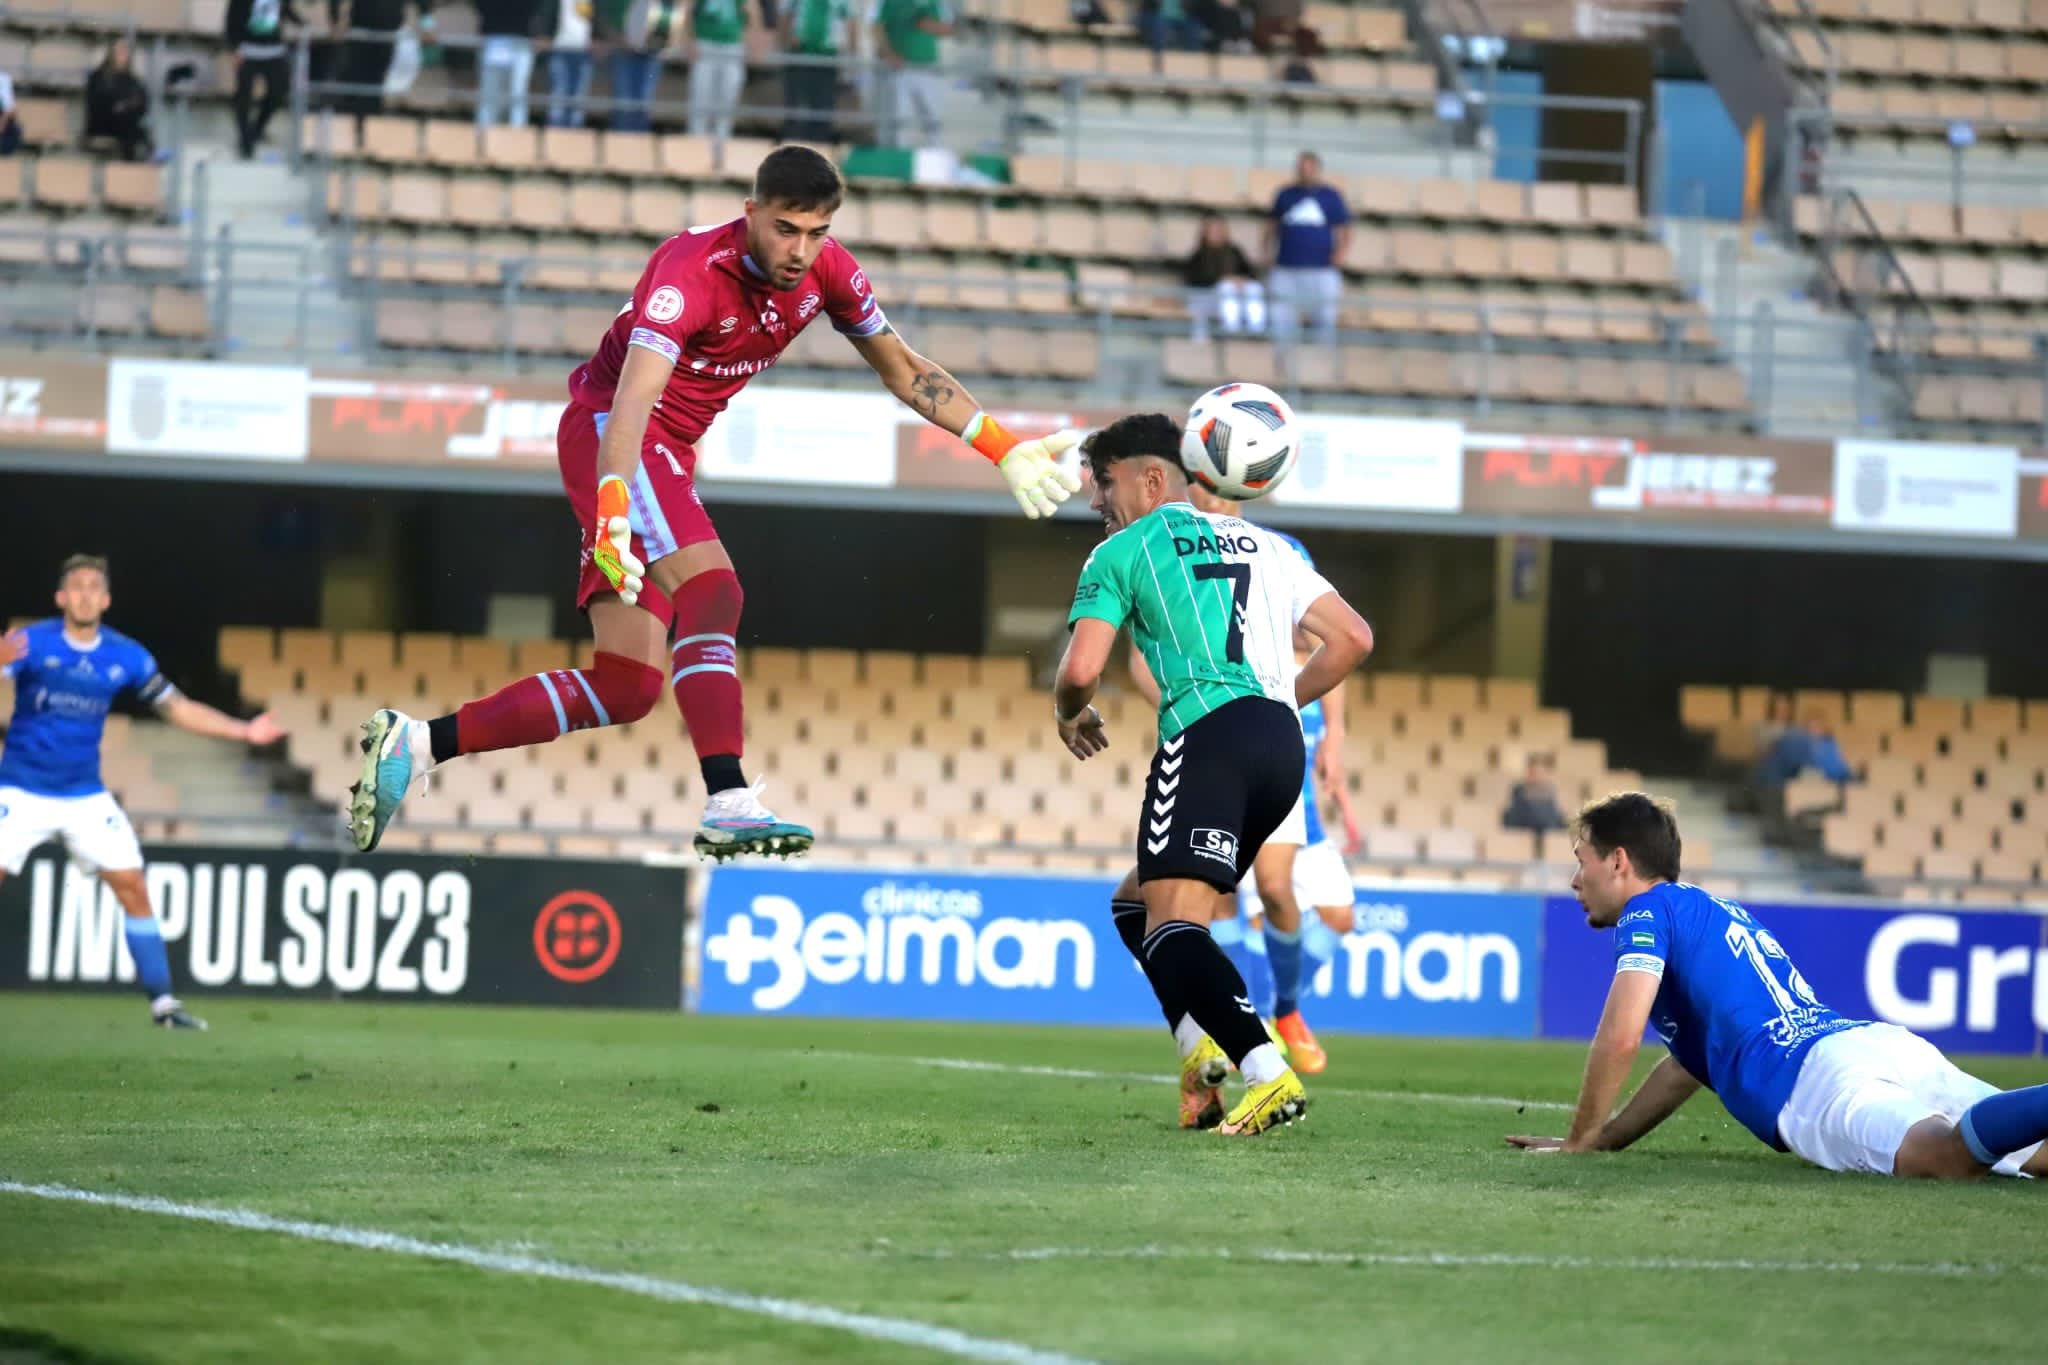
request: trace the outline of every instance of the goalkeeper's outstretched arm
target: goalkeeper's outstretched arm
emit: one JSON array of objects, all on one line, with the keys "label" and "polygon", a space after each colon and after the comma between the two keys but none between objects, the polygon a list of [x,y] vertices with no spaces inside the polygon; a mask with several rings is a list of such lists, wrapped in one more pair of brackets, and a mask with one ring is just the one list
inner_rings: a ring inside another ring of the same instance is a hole
[{"label": "goalkeeper's outstretched arm", "polygon": [[960,437],[997,467],[1028,517],[1052,516],[1058,504],[1080,488],[1077,474],[1060,466],[1059,456],[1079,442],[1079,433],[1064,431],[1031,440],[1021,440],[1004,429],[946,369],[912,350],[892,326],[870,336],[849,338],[889,391],[927,421]]}]

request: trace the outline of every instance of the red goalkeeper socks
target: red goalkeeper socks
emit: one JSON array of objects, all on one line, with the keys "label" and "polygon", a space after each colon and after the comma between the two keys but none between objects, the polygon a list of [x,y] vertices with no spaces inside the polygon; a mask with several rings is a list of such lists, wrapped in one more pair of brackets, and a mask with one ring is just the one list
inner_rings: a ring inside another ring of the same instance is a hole
[{"label": "red goalkeeper socks", "polygon": [[704,572],[686,581],[674,595],[676,641],[671,650],[673,691],[702,767],[708,792],[741,785],[738,758],[743,752],[743,694],[737,673],[735,634],[744,599],[738,578],[729,568]]},{"label": "red goalkeeper socks", "polygon": [[463,705],[455,714],[457,750],[461,753],[478,753],[547,743],[571,731],[632,722],[647,716],[660,697],[662,682],[659,669],[623,656],[600,651],[591,670],[556,670],[522,679],[489,696]]}]

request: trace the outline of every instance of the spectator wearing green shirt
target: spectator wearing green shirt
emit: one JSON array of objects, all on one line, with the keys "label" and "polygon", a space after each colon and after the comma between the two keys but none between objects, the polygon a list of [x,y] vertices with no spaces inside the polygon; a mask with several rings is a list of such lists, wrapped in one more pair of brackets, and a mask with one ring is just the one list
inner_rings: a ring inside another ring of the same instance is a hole
[{"label": "spectator wearing green shirt", "polygon": [[[890,70],[892,128],[888,140],[894,145],[939,146],[940,117],[945,83],[938,69],[941,38],[951,35],[953,28],[947,0],[880,0],[876,14],[877,48]],[[914,124],[915,143],[908,141]]]},{"label": "spectator wearing green shirt", "polygon": [[834,118],[840,74],[839,57],[857,44],[850,0],[789,0],[782,14],[782,42],[790,61],[785,67],[785,100],[789,113],[782,136],[785,141],[827,143],[837,140]]},{"label": "spectator wearing green shirt", "polygon": [[690,135],[712,135],[721,141],[732,137],[735,113],[746,78],[747,56],[745,41],[749,9],[748,0],[694,0],[690,13],[691,34],[687,55],[689,63],[687,124]]}]

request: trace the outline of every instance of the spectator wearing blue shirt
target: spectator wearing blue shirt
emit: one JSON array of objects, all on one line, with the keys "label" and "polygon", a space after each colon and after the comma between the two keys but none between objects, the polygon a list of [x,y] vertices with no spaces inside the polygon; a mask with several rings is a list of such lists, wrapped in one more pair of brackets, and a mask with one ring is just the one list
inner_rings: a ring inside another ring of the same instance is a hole
[{"label": "spectator wearing blue shirt", "polygon": [[1304,150],[1297,160],[1297,179],[1277,192],[1266,226],[1266,242],[1272,263],[1269,282],[1270,308],[1276,344],[1284,350],[1297,342],[1304,313],[1313,317],[1316,341],[1334,347],[1341,287],[1339,264],[1348,250],[1351,216],[1341,194],[1323,181],[1320,157]]},{"label": "spectator wearing blue shirt", "polygon": [[1853,775],[1822,715],[1816,712],[1808,714],[1803,726],[1785,731],[1762,759],[1757,776],[1758,785],[1768,788],[1782,787],[1803,772],[1812,769],[1832,781],[1842,783],[1852,780]]}]

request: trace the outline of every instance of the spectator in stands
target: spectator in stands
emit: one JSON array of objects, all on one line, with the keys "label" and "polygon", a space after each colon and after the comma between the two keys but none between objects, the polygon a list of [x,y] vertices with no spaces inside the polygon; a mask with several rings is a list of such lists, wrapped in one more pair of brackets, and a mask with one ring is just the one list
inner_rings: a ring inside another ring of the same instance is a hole
[{"label": "spectator in stands", "polygon": [[399,34],[413,27],[416,21],[422,29],[432,29],[431,0],[401,0],[339,0],[334,19],[337,32],[349,35],[341,46],[333,78],[346,88],[335,100],[336,111],[358,118],[379,114],[383,107],[385,85],[391,69]]},{"label": "spectator in stands", "polygon": [[123,159],[131,161],[147,160],[153,152],[153,142],[145,124],[150,103],[147,89],[132,70],[129,45],[124,38],[111,42],[100,64],[89,74],[85,89],[85,133],[87,140],[108,139],[116,144]]},{"label": "spectator in stands", "polygon": [[553,13],[553,39],[548,54],[549,91],[548,123],[557,127],[583,127],[586,121],[585,99],[589,91],[593,58],[592,29],[594,6],[591,0],[549,0]]},{"label": "spectator in stands", "polygon": [[652,107],[660,77],[664,52],[679,29],[674,0],[597,0],[596,37],[607,45],[607,65],[614,108],[609,125],[613,131],[647,132],[651,129]]},{"label": "spectator in stands", "polygon": [[[269,121],[285,99],[291,74],[286,32],[303,21],[292,0],[228,0],[224,31],[236,65],[233,105],[241,159],[252,159],[257,145],[263,141]],[[260,81],[264,89],[260,105],[257,101],[255,90]]]},{"label": "spectator in stands", "polygon": [[1555,761],[1549,754],[1532,753],[1527,757],[1524,777],[1511,788],[1509,803],[1501,819],[1506,829],[1526,830],[1537,833],[1566,828],[1568,823],[1560,806],[1554,777]]},{"label": "spectator in stands", "polygon": [[686,53],[689,64],[688,87],[688,132],[693,135],[710,135],[721,141],[732,137],[734,117],[746,79],[747,58],[746,35],[750,8],[745,0],[694,0],[690,16],[691,33]]},{"label": "spectator in stands", "polygon": [[7,73],[0,70],[0,156],[13,154],[22,144],[23,134],[15,104],[12,77]]},{"label": "spectator in stands", "polygon": [[528,95],[535,55],[535,39],[541,35],[543,18],[541,0],[475,0],[482,42],[478,60],[479,93],[476,119],[480,128],[502,123],[521,128],[528,124]]},{"label": "spectator in stands", "polygon": [[1252,44],[1259,52],[1271,54],[1293,52],[1295,45],[1295,33],[1302,21],[1304,9],[1303,0],[1253,0]]},{"label": "spectator in stands", "polygon": [[1204,45],[1207,50],[1240,53],[1250,50],[1251,25],[1241,0],[1184,0],[1189,14],[1200,27],[1206,37]]},{"label": "spectator in stands", "polygon": [[1193,322],[1193,340],[1207,342],[1212,321],[1218,322],[1224,335],[1259,334],[1265,331],[1266,310],[1264,289],[1243,250],[1230,238],[1227,224],[1219,213],[1203,215],[1198,243],[1185,264],[1184,277],[1189,290],[1189,309]]},{"label": "spectator in stands", "polygon": [[1351,218],[1341,193],[1323,181],[1320,157],[1306,150],[1297,159],[1297,179],[1277,192],[1266,226],[1266,245],[1272,265],[1269,280],[1275,341],[1285,351],[1299,339],[1303,312],[1313,316],[1317,342],[1334,347],[1341,286],[1339,265],[1348,247]]},{"label": "spectator in stands", "polygon": [[1776,692],[1769,697],[1765,719],[1757,725],[1755,732],[1755,753],[1760,756],[1770,754],[1782,737],[1796,728],[1797,720],[1794,700],[1790,693]]},{"label": "spectator in stands", "polygon": [[[940,40],[953,32],[947,0],[881,0],[876,14],[877,50],[889,68],[891,124],[887,139],[891,145],[938,146],[945,84],[943,75],[937,70],[940,59]],[[906,141],[913,123],[916,129],[914,142]]]},{"label": "spectator in stands", "polygon": [[1815,711],[1806,715],[1803,726],[1786,730],[1764,756],[1757,773],[1758,785],[1768,790],[1781,788],[1801,773],[1810,769],[1837,783],[1850,782],[1854,777],[1822,713]]},{"label": "spectator in stands", "polygon": [[858,47],[849,0],[790,0],[782,15],[782,43],[792,62],[784,67],[785,103],[790,110],[782,135],[785,141],[828,143],[836,139],[834,114],[837,105],[841,55]]},{"label": "spectator in stands", "polygon": [[1136,18],[1136,26],[1140,36],[1153,54],[1155,71],[1163,69],[1163,53],[1167,50],[1202,51],[1207,42],[1207,33],[1199,22],[1189,13],[1183,0],[1139,0]]}]

